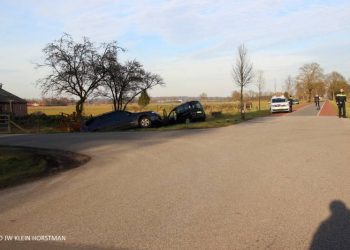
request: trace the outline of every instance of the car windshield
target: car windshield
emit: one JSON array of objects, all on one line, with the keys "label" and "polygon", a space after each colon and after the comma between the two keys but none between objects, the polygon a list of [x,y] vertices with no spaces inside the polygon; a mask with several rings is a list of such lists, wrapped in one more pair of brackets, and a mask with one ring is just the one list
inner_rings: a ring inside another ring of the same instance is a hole
[{"label": "car windshield", "polygon": [[273,100],[272,98],[272,103],[277,103],[286,102],[288,101],[284,98],[274,98]]},{"label": "car windshield", "polygon": [[200,103],[196,102],[195,102],[191,104],[192,108],[202,109],[202,107]]}]

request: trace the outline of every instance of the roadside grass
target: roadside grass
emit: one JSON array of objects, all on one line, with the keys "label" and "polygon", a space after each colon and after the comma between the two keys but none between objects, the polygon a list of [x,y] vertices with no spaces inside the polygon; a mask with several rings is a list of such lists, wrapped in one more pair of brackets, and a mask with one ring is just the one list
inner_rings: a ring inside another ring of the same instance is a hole
[{"label": "roadside grass", "polygon": [[[346,117],[349,118],[350,118],[350,105],[349,101],[347,102],[346,103]],[[331,101],[331,102],[335,109],[338,116],[338,107],[335,101]]]},{"label": "roadside grass", "polygon": [[39,176],[43,174],[47,168],[48,163],[47,160],[42,157],[38,157],[36,153],[32,152],[28,152],[19,150],[14,150],[10,148],[0,148],[0,188],[6,187],[13,183],[17,183],[27,178],[31,177],[35,177]]},{"label": "roadside grass", "polygon": [[262,117],[270,115],[269,110],[262,110],[258,111],[246,112],[244,121],[242,120],[239,113],[234,113],[228,114],[230,113],[223,114],[218,117],[211,116],[207,117],[206,121],[200,122],[193,122],[186,124],[187,123],[178,124],[163,126],[158,128],[140,129],[135,130],[142,131],[169,131],[173,130],[192,129],[202,129],[211,128],[224,127],[242,122],[253,119],[258,117]]},{"label": "roadside grass", "polygon": [[14,185],[43,176],[51,174],[60,170],[76,167],[86,162],[90,159],[88,156],[81,155],[68,152],[49,150],[18,147],[0,146],[0,188],[3,188]]}]

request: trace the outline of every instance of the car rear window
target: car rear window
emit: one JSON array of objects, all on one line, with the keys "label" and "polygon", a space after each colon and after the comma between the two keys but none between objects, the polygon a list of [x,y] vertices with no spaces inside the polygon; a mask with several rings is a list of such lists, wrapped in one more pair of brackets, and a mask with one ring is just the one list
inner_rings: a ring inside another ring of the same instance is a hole
[{"label": "car rear window", "polygon": [[288,101],[284,98],[274,98],[276,99],[272,99],[272,103],[277,103],[286,102]]}]

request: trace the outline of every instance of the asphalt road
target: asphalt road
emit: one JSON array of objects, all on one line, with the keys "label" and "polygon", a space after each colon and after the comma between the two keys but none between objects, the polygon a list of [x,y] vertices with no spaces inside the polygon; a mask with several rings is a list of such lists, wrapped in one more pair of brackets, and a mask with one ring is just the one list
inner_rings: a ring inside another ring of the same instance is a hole
[{"label": "asphalt road", "polygon": [[[336,117],[318,117],[316,113],[298,116],[296,112],[291,115],[261,118],[237,125],[218,129],[165,132],[134,132],[74,134],[20,135],[0,137],[0,144],[22,145],[70,150],[91,155],[93,159],[82,167],[31,183],[0,191],[0,235],[20,235],[25,236],[48,235],[65,236],[66,240],[62,242],[41,241],[21,242],[0,241],[0,249],[307,249],[350,249],[350,212],[346,206],[350,206],[350,166],[349,162],[350,136],[350,119],[340,119]],[[298,111],[306,112],[311,106]]]},{"label": "asphalt road", "polygon": [[315,104],[311,104],[298,110],[298,112],[294,112],[288,115],[295,116],[317,116],[325,103],[326,102],[320,102],[320,110],[317,110]]}]

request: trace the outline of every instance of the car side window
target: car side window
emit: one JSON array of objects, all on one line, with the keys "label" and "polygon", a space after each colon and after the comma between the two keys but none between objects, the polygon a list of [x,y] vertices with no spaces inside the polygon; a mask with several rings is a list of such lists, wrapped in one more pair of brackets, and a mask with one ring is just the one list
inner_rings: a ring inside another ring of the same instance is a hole
[{"label": "car side window", "polygon": [[176,109],[176,113],[182,113],[184,110],[184,106],[180,105],[182,106],[177,107]]}]

